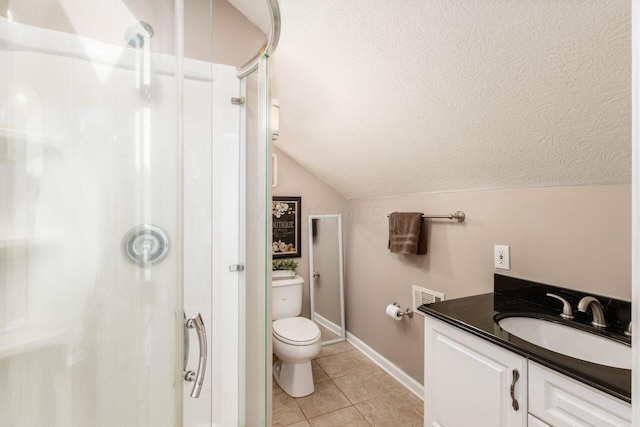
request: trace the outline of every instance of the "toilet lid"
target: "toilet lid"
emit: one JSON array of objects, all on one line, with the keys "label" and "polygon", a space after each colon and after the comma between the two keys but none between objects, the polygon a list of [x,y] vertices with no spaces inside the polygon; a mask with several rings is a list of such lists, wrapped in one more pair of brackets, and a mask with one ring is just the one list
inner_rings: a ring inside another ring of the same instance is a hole
[{"label": "toilet lid", "polygon": [[320,330],[316,324],[307,318],[301,317],[294,317],[277,320],[273,324],[273,331],[275,336],[285,342],[293,344],[305,344],[311,341],[317,340],[320,336]]}]

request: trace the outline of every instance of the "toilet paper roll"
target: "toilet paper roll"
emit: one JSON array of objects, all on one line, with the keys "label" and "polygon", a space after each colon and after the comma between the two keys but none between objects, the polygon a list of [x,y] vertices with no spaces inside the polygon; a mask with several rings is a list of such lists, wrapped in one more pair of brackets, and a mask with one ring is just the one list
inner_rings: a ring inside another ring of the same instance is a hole
[{"label": "toilet paper roll", "polygon": [[390,317],[394,318],[397,321],[401,320],[402,316],[400,315],[401,311],[401,309],[393,304],[389,304],[386,308],[386,314]]}]

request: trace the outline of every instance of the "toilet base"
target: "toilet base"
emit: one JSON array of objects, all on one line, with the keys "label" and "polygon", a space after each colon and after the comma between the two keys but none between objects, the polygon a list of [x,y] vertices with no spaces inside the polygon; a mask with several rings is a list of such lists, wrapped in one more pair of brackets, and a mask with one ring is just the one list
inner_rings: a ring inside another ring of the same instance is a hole
[{"label": "toilet base", "polygon": [[311,394],[315,391],[313,380],[312,369],[310,360],[300,363],[290,363],[279,360],[273,364],[273,374],[274,378],[280,387],[289,395],[293,397],[303,397]]}]

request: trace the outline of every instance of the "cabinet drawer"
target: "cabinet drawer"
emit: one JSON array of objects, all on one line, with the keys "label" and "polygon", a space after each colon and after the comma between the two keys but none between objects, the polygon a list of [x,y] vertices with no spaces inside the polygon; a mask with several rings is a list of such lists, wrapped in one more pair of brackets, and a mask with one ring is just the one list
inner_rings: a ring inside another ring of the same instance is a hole
[{"label": "cabinet drawer", "polygon": [[593,426],[598,427],[631,427],[631,408],[629,404],[542,366],[533,362],[529,362],[529,412],[541,420],[555,427]]}]

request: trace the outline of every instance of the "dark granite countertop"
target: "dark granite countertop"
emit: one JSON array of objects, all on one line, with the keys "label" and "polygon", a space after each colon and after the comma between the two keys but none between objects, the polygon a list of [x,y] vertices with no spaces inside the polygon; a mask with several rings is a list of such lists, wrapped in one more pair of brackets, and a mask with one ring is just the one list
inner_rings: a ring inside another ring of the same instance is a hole
[{"label": "dark granite countertop", "polygon": [[[532,344],[508,333],[499,327],[494,318],[501,315],[532,315],[561,323],[568,323],[559,317],[554,304],[550,302],[551,308],[526,302],[520,299],[498,293],[489,293],[480,295],[419,306],[419,310],[424,313],[482,338],[595,388],[627,402],[631,403],[631,370],[610,367],[584,361],[563,355]],[[618,329],[600,333],[630,345],[630,340],[618,334]],[[588,330],[591,326],[578,324],[572,323],[581,329]]]}]

